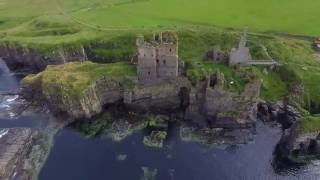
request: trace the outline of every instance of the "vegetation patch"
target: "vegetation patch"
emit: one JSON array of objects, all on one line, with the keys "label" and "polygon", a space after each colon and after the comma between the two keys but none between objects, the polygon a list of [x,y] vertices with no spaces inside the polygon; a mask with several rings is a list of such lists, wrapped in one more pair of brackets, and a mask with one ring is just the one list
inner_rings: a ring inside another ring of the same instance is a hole
[{"label": "vegetation patch", "polygon": [[304,117],[302,123],[301,121],[302,127],[303,132],[308,133],[318,132],[319,134],[320,130],[320,114],[315,115],[311,116],[312,115],[306,116]]},{"label": "vegetation patch", "polygon": [[275,102],[282,99],[287,95],[288,95],[288,88],[286,82],[282,80],[278,73],[276,71],[272,71],[266,70],[264,73],[264,68],[258,67],[253,67],[252,69],[255,75],[262,80],[261,94],[260,95],[262,99],[267,100],[273,102]]},{"label": "vegetation patch", "polygon": [[133,65],[126,63],[100,64],[93,63],[89,61],[84,62],[77,62],[69,63],[62,65],[51,65],[47,67],[45,71],[42,72],[37,75],[31,75],[26,77],[22,82],[24,86],[28,86],[41,81],[42,91],[48,95],[52,95],[58,93],[65,95],[77,96],[82,93],[85,89],[95,81],[105,76],[108,77],[115,77],[136,76],[136,69]]},{"label": "vegetation patch", "polygon": [[87,54],[90,58],[93,61],[101,63],[108,63],[122,61],[131,61],[134,57],[136,53],[135,43],[136,37],[136,35],[130,33],[126,34],[125,34],[114,37],[110,39],[104,39],[97,41],[99,42],[90,43],[90,45],[86,46],[87,52]]}]

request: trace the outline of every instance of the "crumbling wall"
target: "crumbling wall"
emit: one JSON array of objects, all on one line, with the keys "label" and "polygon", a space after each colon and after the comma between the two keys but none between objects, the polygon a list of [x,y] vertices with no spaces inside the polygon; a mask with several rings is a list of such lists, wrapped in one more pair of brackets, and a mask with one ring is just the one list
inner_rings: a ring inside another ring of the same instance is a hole
[{"label": "crumbling wall", "polygon": [[151,42],[145,42],[142,37],[138,37],[136,42],[138,50],[138,78],[140,83],[145,84],[154,84],[158,83],[162,81],[175,80],[178,75],[178,49],[177,38],[173,35],[168,34],[164,33],[159,35]]},{"label": "crumbling wall", "polygon": [[149,84],[157,80],[157,73],[156,68],[157,64],[156,57],[156,50],[154,47],[145,45],[144,46],[140,46],[138,50],[138,64],[137,68],[138,74],[138,80],[143,84]]},{"label": "crumbling wall", "polygon": [[186,78],[182,77],[173,82],[164,82],[147,86],[138,86],[131,90],[126,90],[124,94],[124,101],[127,106],[131,107],[135,107],[135,108],[148,110],[149,109],[170,109],[179,108],[181,104],[181,100],[180,93],[182,88],[191,89],[191,82]]}]

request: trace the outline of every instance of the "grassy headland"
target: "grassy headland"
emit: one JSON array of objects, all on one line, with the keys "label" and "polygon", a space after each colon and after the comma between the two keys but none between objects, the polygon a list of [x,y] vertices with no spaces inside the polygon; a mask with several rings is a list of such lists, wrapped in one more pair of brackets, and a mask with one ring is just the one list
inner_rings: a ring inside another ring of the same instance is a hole
[{"label": "grassy headland", "polygon": [[[252,76],[256,76],[262,80],[261,98],[270,101],[274,102],[282,99],[290,94],[295,86],[299,85],[303,87],[303,91],[299,94],[301,101],[298,102],[300,106],[308,110],[310,103],[320,104],[320,96],[318,92],[320,85],[317,80],[320,78],[320,65],[313,55],[315,52],[312,48],[311,41],[265,34],[249,34],[248,41],[249,46],[255,59],[265,59],[267,55],[265,51],[261,46],[262,45],[266,48],[270,56],[283,65],[271,71],[265,72],[263,67],[256,66],[237,68],[230,67],[223,64],[213,64],[208,62],[205,57],[206,52],[211,49],[218,47],[225,52],[229,52],[231,48],[237,46],[239,36],[239,32],[215,28],[198,28],[193,30],[188,30],[178,29],[179,41],[179,54],[180,60],[185,62],[186,68],[186,75],[194,82],[202,81],[208,73],[218,71],[224,74],[226,81],[225,85],[229,90],[241,92],[245,84]],[[151,37],[152,33],[144,31],[136,31],[134,32],[125,32],[114,34],[108,38],[91,40],[85,41],[91,47],[90,52],[96,57],[94,61],[99,63],[120,62],[115,64],[106,64],[100,65],[93,63],[87,62],[83,64],[72,63],[55,67],[50,65],[46,71],[39,74],[46,80],[45,87],[52,87],[49,85],[58,84],[65,85],[65,90],[71,92],[80,92],[94,80],[101,75],[111,75],[115,72],[119,75],[131,75],[135,74],[135,69],[133,65],[127,65],[135,51],[135,37],[139,34],[144,34],[147,38]],[[309,130],[310,122],[315,129],[320,128],[313,125],[318,121],[303,121],[307,123],[304,129]],[[118,71],[112,71],[113,67],[119,67]],[[309,114],[304,117],[309,117],[315,119],[312,115]],[[75,40],[75,45],[79,42]],[[56,92],[53,88],[52,93]]]},{"label": "grassy headland", "polygon": [[[0,0],[0,45],[29,47],[45,54],[60,48],[66,49],[79,46],[84,46],[92,61],[101,63],[122,62],[111,65],[100,65],[87,62],[82,64],[68,64],[64,66],[49,66],[45,72],[26,78],[25,82],[41,77],[47,90],[54,93],[53,84],[61,84],[66,92],[80,93],[90,82],[103,75],[132,75],[136,72],[134,67],[122,61],[129,62],[135,52],[135,38],[137,34],[143,34],[149,37],[155,32],[172,29],[178,32],[179,38],[179,58],[186,63],[186,74],[193,82],[201,81],[208,72],[219,71],[225,74],[227,88],[239,92],[251,74],[263,80],[261,92],[261,98],[271,101],[277,101],[288,95],[296,85],[301,85],[303,89],[299,105],[310,111],[311,104],[320,104],[320,63],[312,55],[316,52],[312,49],[310,38],[320,35],[320,21],[318,21],[318,9],[320,2],[309,0],[267,0],[195,0],[84,0],[32,0],[28,1],[14,0]],[[212,48],[217,47],[224,51],[229,52],[231,48],[237,46],[239,30],[247,25],[253,33],[249,34],[249,45],[255,59],[266,59],[266,53],[261,46],[265,47],[272,58],[281,63],[281,67],[267,73],[260,67],[250,67],[237,69],[222,65],[210,64],[204,60],[205,53]],[[319,117],[308,114],[305,129],[320,129]],[[276,35],[274,33],[295,35]]]},{"label": "grassy headland", "polygon": [[81,62],[69,63],[62,65],[51,66],[49,65],[46,70],[36,75],[30,75],[23,79],[22,84],[26,86],[29,86],[34,84],[40,82],[42,91],[48,95],[57,93],[69,96],[77,97],[85,90],[95,81],[105,76],[108,77],[136,76],[136,70],[135,66],[123,62],[106,64],[98,64],[87,61],[80,63]]}]

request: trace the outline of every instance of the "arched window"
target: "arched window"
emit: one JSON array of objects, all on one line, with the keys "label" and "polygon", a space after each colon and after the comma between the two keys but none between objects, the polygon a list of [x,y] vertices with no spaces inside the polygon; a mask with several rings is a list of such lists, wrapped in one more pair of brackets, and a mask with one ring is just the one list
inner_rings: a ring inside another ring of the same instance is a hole
[{"label": "arched window", "polygon": [[159,64],[159,59],[156,60],[157,64]]},{"label": "arched window", "polygon": [[170,47],[170,52],[172,52],[172,49]]},{"label": "arched window", "polygon": [[151,72],[148,72],[148,75],[151,75]]},{"label": "arched window", "polygon": [[163,63],[165,66],[166,64],[166,60],[164,58]]}]

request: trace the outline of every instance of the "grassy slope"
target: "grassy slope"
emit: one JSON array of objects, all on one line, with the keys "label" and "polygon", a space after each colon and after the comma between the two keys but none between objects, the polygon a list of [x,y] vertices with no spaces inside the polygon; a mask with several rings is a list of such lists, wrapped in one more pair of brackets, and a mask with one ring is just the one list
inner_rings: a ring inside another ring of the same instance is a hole
[{"label": "grassy slope", "polygon": [[273,31],[299,34],[316,35],[320,34],[318,16],[318,7],[320,7],[320,2],[311,0],[258,0],[191,0],[140,0],[136,1],[128,0],[93,0],[89,1],[85,0],[28,0],[24,1],[18,0],[0,0],[0,17],[5,20],[7,18],[23,18],[32,17],[49,14],[49,15],[58,14],[62,11],[66,12],[70,15],[86,23],[105,28],[116,27],[137,28],[144,27],[173,26],[179,26],[189,24],[217,25],[223,27],[241,28],[247,26],[256,31]]}]

